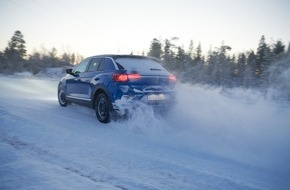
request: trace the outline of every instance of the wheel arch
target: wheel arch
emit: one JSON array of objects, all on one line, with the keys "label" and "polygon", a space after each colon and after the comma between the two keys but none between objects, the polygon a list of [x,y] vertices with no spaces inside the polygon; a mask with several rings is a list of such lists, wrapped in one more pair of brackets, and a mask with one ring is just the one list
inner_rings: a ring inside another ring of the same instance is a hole
[{"label": "wheel arch", "polygon": [[94,102],[97,96],[102,93],[106,95],[108,99],[110,104],[110,108],[113,109],[112,102],[112,98],[110,94],[105,88],[100,86],[101,87],[99,87],[95,89],[93,94],[92,95],[92,99],[91,97],[92,101],[93,108],[94,106]]},{"label": "wheel arch", "polygon": [[61,88],[62,89],[66,92],[66,86],[65,85],[61,80],[58,84],[58,92]]}]

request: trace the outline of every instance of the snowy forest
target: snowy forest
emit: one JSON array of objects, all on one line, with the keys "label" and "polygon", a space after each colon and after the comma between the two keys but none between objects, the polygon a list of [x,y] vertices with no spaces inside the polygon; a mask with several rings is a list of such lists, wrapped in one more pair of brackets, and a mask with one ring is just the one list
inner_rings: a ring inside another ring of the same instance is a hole
[{"label": "snowy forest", "polygon": [[152,40],[148,55],[162,60],[162,62],[166,68],[175,73],[181,81],[196,84],[201,84],[225,87],[261,88],[266,87],[271,83],[275,82],[277,77],[281,77],[282,72],[290,68],[290,49],[289,44],[286,52],[284,42],[279,40],[272,44],[267,44],[266,41],[264,34],[260,40],[256,51],[250,50],[236,55],[230,53],[231,49],[230,45],[221,44],[221,46],[210,50],[204,54],[200,42],[195,49],[191,40],[188,50],[176,45],[173,42],[179,38],[174,38],[170,40],[166,39],[163,43],[156,38]]},{"label": "snowy forest", "polygon": [[0,51],[0,73],[7,74],[12,74],[18,72],[28,71],[35,75],[43,71],[48,68],[61,67],[66,67],[71,66],[80,62],[84,58],[77,53],[72,53],[66,52],[58,56],[58,52],[56,48],[51,48],[53,49],[48,50],[43,47],[39,51],[35,50],[32,54],[27,55],[26,44],[25,39],[24,41],[24,36],[21,31],[17,30],[13,35],[9,41],[7,46],[3,52]]},{"label": "snowy forest", "polygon": [[[176,37],[170,39],[160,40],[154,38],[151,42],[147,55],[159,59],[165,68],[166,68],[176,75],[179,81],[194,84],[198,84],[224,88],[228,88],[241,87],[247,89],[256,89],[266,93],[271,89],[279,92],[273,98],[277,98],[290,100],[290,83],[289,79],[290,71],[290,42],[286,50],[286,45],[280,40],[274,41],[270,43],[266,43],[266,38],[263,34],[258,42],[256,51],[251,50],[237,54],[231,52],[231,46],[223,43],[218,47],[212,48],[207,52],[203,52],[201,42],[194,48],[194,42],[190,40],[190,46],[186,49],[181,46],[177,46],[178,38]],[[3,52],[0,52],[0,73],[8,74],[12,74],[16,72],[28,71],[34,74],[44,71],[46,68],[61,67],[67,67],[75,65],[81,61],[83,57],[77,53],[64,53],[59,56],[56,49],[47,50],[44,48],[40,51],[35,51],[31,54],[27,56],[26,44],[24,37],[21,31],[16,31],[8,43],[8,45]]]}]

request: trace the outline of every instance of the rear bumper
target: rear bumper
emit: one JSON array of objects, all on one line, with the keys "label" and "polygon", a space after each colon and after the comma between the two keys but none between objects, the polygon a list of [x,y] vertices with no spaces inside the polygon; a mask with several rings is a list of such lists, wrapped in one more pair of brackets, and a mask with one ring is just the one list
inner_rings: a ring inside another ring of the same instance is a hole
[{"label": "rear bumper", "polygon": [[115,111],[121,115],[125,114],[125,113],[134,108],[146,105],[151,107],[155,110],[171,109],[170,108],[171,106],[175,104],[176,100],[175,96],[175,92],[169,92],[171,93],[165,92],[155,92],[153,93],[149,93],[130,95],[132,96],[126,95],[122,95],[121,99],[117,100],[112,104]]}]

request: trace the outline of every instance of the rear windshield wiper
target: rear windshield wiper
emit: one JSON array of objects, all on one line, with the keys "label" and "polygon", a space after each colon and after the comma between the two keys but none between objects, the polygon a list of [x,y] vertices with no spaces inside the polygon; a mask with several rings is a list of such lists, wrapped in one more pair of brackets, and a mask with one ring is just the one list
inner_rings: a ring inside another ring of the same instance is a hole
[{"label": "rear windshield wiper", "polygon": [[151,71],[161,71],[161,69],[157,68],[150,68]]}]

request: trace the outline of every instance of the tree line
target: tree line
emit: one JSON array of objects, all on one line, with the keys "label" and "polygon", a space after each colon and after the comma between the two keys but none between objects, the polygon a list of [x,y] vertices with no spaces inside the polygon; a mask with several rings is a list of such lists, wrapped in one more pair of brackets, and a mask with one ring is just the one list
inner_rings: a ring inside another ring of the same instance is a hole
[{"label": "tree line", "polygon": [[[284,98],[290,99],[290,42],[286,51],[286,45],[280,40],[270,43],[266,43],[266,37],[262,35],[257,47],[256,51],[252,50],[240,53],[238,55],[231,53],[231,47],[223,43],[219,47],[211,48],[208,52],[204,53],[200,43],[194,48],[194,41],[190,41],[189,47],[186,50],[184,47],[176,45],[178,38],[176,37],[170,39],[160,40],[155,38],[151,41],[148,53],[147,55],[161,60],[161,64],[176,75],[179,81],[225,88],[241,87],[247,89],[251,88],[267,91],[271,87],[282,93]],[[44,48],[40,51],[35,51],[31,54],[27,56],[26,45],[23,34],[18,30],[13,35],[8,43],[8,45],[2,53],[0,50],[0,73],[11,74],[18,72],[27,71],[36,74],[48,68],[55,67],[68,67],[78,63],[84,58],[80,55],[75,53],[64,53],[59,56],[55,47],[48,51]]]},{"label": "tree line", "polygon": [[40,51],[35,51],[31,54],[27,55],[26,44],[24,37],[20,30],[16,30],[13,35],[9,41],[7,46],[3,52],[0,51],[0,73],[8,74],[12,74],[16,72],[20,72],[27,71],[31,72],[32,74],[36,74],[43,71],[47,68],[72,66],[72,64],[76,64],[84,58],[82,56],[76,53],[64,53],[59,56],[56,47],[49,50],[44,48]]},{"label": "tree line", "polygon": [[[148,55],[157,58],[161,60],[163,65],[172,72],[174,72],[181,81],[196,84],[200,84],[220,87],[225,88],[233,87],[254,88],[263,90],[267,90],[271,86],[284,82],[289,82],[290,76],[286,79],[282,79],[283,72],[288,69],[290,75],[290,42],[287,50],[283,42],[279,40],[270,44],[266,43],[265,35],[263,35],[260,40],[256,51],[250,50],[246,52],[240,53],[238,55],[232,54],[230,52],[232,48],[230,46],[223,43],[218,47],[211,49],[207,52],[203,53],[200,42],[195,48],[192,40],[187,50],[180,46],[175,45],[178,38],[166,39],[162,41],[155,38],[151,41],[150,47]],[[290,87],[288,84],[288,97],[290,100]]]}]

